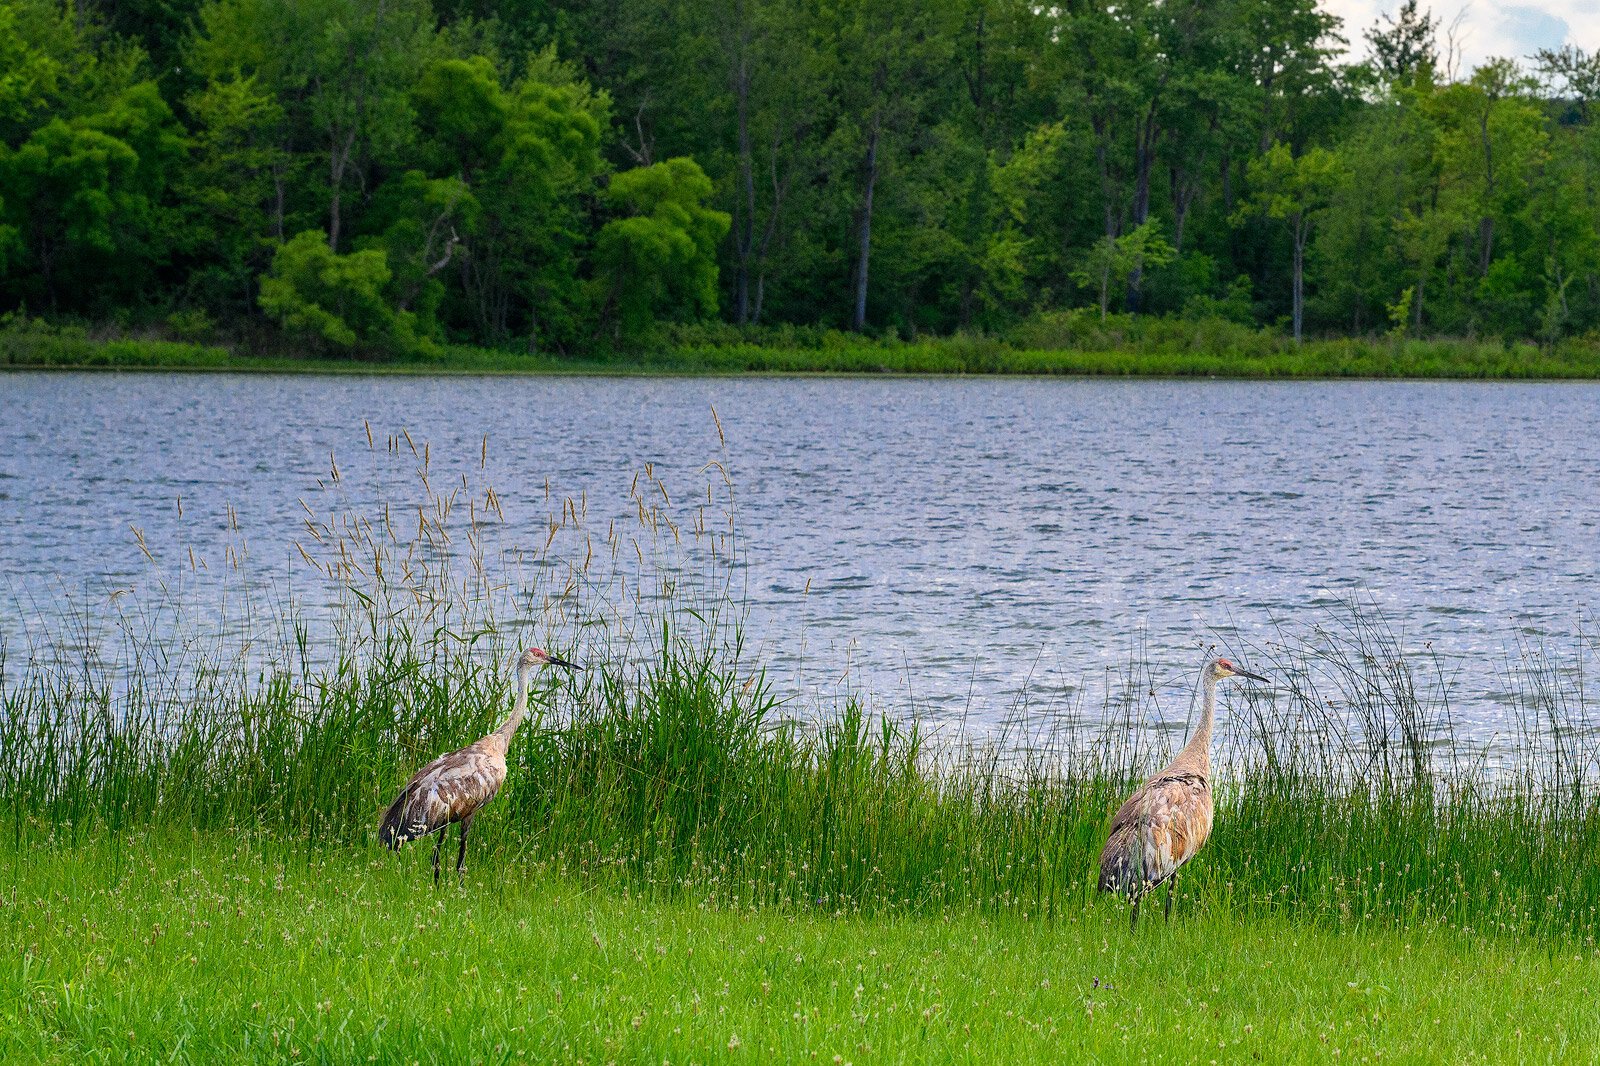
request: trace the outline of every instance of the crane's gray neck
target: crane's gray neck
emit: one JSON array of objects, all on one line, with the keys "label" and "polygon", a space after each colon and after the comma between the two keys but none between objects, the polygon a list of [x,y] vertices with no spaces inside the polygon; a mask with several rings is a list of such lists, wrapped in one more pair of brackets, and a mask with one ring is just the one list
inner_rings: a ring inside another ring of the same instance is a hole
[{"label": "crane's gray neck", "polygon": [[518,680],[517,693],[512,712],[505,721],[495,732],[507,747],[526,714],[529,688],[532,670],[531,666],[521,666],[518,671]]},{"label": "crane's gray neck", "polygon": [[1181,764],[1185,768],[1204,774],[1209,774],[1209,755],[1214,723],[1217,687],[1217,680],[1208,669],[1203,680],[1202,710],[1199,724],[1174,762],[1174,766]]}]

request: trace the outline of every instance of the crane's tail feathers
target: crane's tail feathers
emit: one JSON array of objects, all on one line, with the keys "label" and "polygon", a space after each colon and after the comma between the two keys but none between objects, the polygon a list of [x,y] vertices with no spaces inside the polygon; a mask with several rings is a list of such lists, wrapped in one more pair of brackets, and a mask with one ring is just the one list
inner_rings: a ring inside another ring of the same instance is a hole
[{"label": "crane's tail feathers", "polygon": [[385,812],[379,827],[380,844],[395,850],[405,843],[431,834],[447,826],[451,822],[448,809],[440,810],[438,804],[431,804],[426,796],[411,788],[406,788]]},{"label": "crane's tail feathers", "polygon": [[409,791],[403,791],[385,812],[379,827],[379,839],[381,844],[393,850],[398,850],[400,845],[413,838],[414,834],[407,832],[409,828],[404,817],[409,798]]},{"label": "crane's tail feathers", "polygon": [[1140,847],[1131,826],[1117,830],[1112,834],[1100,858],[1099,890],[1133,895],[1145,889],[1144,849]]},{"label": "crane's tail feathers", "polygon": [[396,851],[402,841],[399,834],[399,800],[385,812],[379,827],[379,840],[381,844]]}]

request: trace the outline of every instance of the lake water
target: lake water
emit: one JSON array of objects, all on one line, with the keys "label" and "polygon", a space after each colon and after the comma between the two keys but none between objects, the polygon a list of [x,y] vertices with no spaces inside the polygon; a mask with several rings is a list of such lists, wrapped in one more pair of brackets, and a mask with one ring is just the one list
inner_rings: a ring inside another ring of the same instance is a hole
[{"label": "lake water", "polygon": [[[848,666],[854,686],[930,715],[996,716],[1025,690],[1054,699],[1140,653],[1159,684],[1186,693],[1203,645],[1220,641],[1236,650],[1328,619],[1353,598],[1380,610],[1410,648],[1430,642],[1463,678],[1460,715],[1488,714],[1496,686],[1473,681],[1523,642],[1569,646],[1600,609],[1600,386],[1581,384],[770,378],[350,378],[164,374],[102,375],[0,374],[0,593],[11,601],[0,629],[16,647],[21,632],[116,589],[148,587],[153,569],[133,540],[136,526],[161,569],[185,570],[188,550],[215,561],[231,538],[246,537],[253,568],[266,575],[287,569],[306,534],[300,500],[326,490],[333,455],[354,508],[411,497],[414,463],[365,463],[367,422],[380,441],[403,430],[429,449],[436,484],[478,469],[485,435],[490,439],[485,477],[500,489],[508,521],[489,530],[493,550],[543,544],[546,478],[556,494],[584,495],[592,523],[630,514],[629,486],[647,461],[668,485],[703,485],[705,463],[725,455],[736,490],[750,601],[750,632],[783,688],[830,683]],[[204,599],[205,580],[191,575],[188,592]],[[727,440],[719,449],[714,406]]]}]

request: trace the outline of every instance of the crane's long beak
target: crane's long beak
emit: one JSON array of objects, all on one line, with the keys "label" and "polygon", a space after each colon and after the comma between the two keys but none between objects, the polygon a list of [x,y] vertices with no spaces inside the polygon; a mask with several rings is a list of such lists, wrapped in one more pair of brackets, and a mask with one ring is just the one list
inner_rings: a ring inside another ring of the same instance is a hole
[{"label": "crane's long beak", "polygon": [[1235,673],[1239,676],[1265,683],[1270,683],[1269,679],[1253,673],[1241,670],[1236,668]]},{"label": "crane's long beak", "polygon": [[550,664],[566,668],[570,670],[576,671],[584,669],[582,666],[553,656],[548,656],[547,660]]}]

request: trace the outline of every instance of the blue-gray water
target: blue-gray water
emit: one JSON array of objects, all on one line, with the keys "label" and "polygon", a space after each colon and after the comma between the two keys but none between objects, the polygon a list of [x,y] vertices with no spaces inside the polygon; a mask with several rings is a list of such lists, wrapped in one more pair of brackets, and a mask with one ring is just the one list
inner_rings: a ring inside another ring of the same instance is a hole
[{"label": "blue-gray water", "polygon": [[[437,484],[478,465],[484,435],[490,440],[486,478],[500,489],[510,522],[489,532],[495,547],[541,547],[546,477],[557,494],[585,494],[593,518],[628,514],[627,492],[639,466],[652,461],[668,485],[700,486],[706,462],[721,456],[710,408],[721,418],[749,569],[750,631],[781,684],[828,682],[848,661],[856,686],[934,714],[999,715],[1025,686],[1048,697],[1123,661],[1140,645],[1159,679],[1181,679],[1204,642],[1269,640],[1274,628],[1322,621],[1352,597],[1379,609],[1411,648],[1430,641],[1465,678],[1460,714],[1472,718],[1477,664],[1496,665],[1518,639],[1565,647],[1600,608],[1600,387],[1588,384],[1322,383],[940,379],[338,378],[160,374],[0,374],[0,590],[10,602],[0,632],[10,636],[118,588],[148,586],[152,571],[129,531],[137,526],[162,567],[177,569],[191,547],[216,570],[229,537],[244,536],[256,572],[286,571],[305,532],[299,499],[326,489],[333,453],[357,505],[415,498],[409,464],[361,464],[367,420],[380,441],[403,428],[430,448]],[[189,577],[189,595],[205,596],[205,580]]]}]

